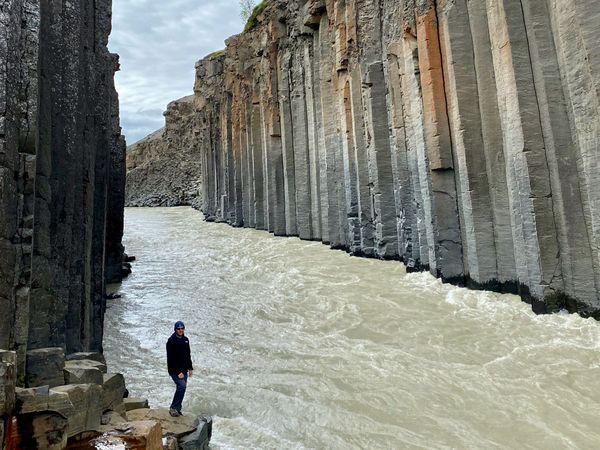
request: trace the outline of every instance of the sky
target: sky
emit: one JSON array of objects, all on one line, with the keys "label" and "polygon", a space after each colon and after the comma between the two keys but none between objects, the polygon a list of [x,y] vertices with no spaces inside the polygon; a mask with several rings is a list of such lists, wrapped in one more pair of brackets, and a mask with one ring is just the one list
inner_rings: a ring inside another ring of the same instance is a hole
[{"label": "sky", "polygon": [[164,122],[163,112],[170,101],[192,94],[196,61],[213,52],[225,48],[224,40],[230,36],[240,33],[243,27],[238,0],[113,0],[113,27],[109,42],[109,50],[120,55],[121,70],[116,75],[116,86],[119,93],[121,124],[128,146],[163,126]]}]

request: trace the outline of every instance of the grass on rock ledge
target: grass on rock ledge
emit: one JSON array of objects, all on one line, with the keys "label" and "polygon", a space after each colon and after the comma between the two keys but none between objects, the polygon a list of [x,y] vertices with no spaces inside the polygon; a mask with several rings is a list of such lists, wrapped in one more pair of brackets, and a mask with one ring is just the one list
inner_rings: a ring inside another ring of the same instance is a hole
[{"label": "grass on rock ledge", "polygon": [[249,17],[243,32],[247,32],[253,29],[257,24],[257,18],[266,8],[268,4],[268,0],[263,0],[253,9],[252,13]]}]

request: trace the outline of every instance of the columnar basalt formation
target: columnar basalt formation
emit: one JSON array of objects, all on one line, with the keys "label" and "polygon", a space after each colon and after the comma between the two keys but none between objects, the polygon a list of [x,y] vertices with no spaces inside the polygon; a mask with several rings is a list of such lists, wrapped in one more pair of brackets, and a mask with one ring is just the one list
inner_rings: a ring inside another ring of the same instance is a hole
[{"label": "columnar basalt formation", "polygon": [[[69,384],[64,361],[64,354],[85,351],[101,351],[107,280],[121,280],[123,249],[122,245],[125,171],[125,143],[119,124],[118,100],[113,81],[119,58],[108,51],[107,46],[111,25],[111,5],[110,0],[58,2],[30,0],[4,0],[0,6],[0,316],[0,429],[0,444],[19,445],[4,440],[5,432],[18,422],[22,425],[30,422],[33,432],[23,435],[37,444],[22,442],[23,448],[60,448],[62,438],[51,445],[52,435],[35,434],[46,426],[55,426],[58,434],[66,425],[64,414],[20,410],[15,387]],[[101,392],[103,381],[100,372],[100,381],[94,389]],[[20,413],[16,421],[7,417]]]},{"label": "columnar basalt formation", "polygon": [[31,0],[5,0],[0,7],[0,316],[0,348],[17,351],[18,373],[24,374],[27,351],[45,347],[62,347],[66,352],[101,351],[106,279],[119,279],[121,273],[125,163],[125,143],[119,127],[118,100],[112,78],[118,67],[118,57],[107,50],[111,11],[110,1],[55,2]]},{"label": "columnar basalt formation", "polygon": [[600,59],[595,49],[600,41],[600,11],[593,0],[437,0],[271,0],[252,30],[229,39],[224,54],[208,57],[197,64],[195,102],[203,177],[203,212],[230,223],[323,242],[359,255],[400,259],[410,268],[428,270],[445,280],[480,287],[519,292],[541,312],[565,308],[598,317],[600,310],[600,187],[598,171],[600,143]]},{"label": "columnar basalt formation", "polygon": [[125,201],[127,206],[171,206],[190,205],[199,207],[201,196],[201,181],[200,158],[198,152],[195,115],[193,113],[193,96],[187,96],[169,104],[165,113],[165,127],[128,147],[126,160],[127,175]]}]

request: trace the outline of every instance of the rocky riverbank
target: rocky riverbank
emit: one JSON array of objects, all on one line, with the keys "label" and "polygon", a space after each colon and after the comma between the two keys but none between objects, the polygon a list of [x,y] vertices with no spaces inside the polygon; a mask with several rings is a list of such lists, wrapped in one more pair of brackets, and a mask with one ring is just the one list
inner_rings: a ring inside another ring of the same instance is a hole
[{"label": "rocky riverbank", "polygon": [[228,39],[226,49],[199,61],[194,92],[194,144],[202,166],[202,210],[207,218],[322,242],[358,255],[401,260],[412,270],[427,270],[446,281],[518,293],[540,312],[567,310],[600,318],[600,184],[598,178],[600,139],[600,69],[592,51],[600,36],[595,0],[503,1],[368,0],[266,0],[252,19],[247,32]]},{"label": "rocky riverbank", "polygon": [[100,448],[107,449],[131,448],[151,450],[203,450],[208,448],[212,430],[212,419],[189,416],[172,418],[167,409],[150,409],[147,399],[129,398],[122,374],[109,372],[102,353],[79,352],[65,356],[63,348],[44,348],[28,352],[26,363],[28,369],[24,382],[27,388],[17,387],[16,362],[16,352],[0,350],[0,412],[7,419],[0,421],[0,436],[4,436],[1,442],[3,449],[51,450]]}]

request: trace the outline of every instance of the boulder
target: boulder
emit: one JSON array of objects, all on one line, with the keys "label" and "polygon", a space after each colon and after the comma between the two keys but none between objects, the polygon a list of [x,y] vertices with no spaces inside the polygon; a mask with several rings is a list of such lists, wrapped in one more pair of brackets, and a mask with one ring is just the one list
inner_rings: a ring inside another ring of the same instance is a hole
[{"label": "boulder", "polygon": [[16,353],[11,351],[0,350],[0,417],[6,417],[11,415],[14,409],[15,405],[16,370]]},{"label": "boulder", "polygon": [[148,409],[147,408],[132,410],[127,412],[127,419],[130,421],[147,420],[156,421],[160,423],[165,434],[171,434],[179,438],[192,433],[196,430],[200,422],[199,418],[197,416],[190,414],[178,417],[171,417],[168,409]]},{"label": "boulder", "polygon": [[17,416],[17,430],[20,441],[20,448],[27,449],[62,450],[66,447],[68,436],[68,420],[59,413],[51,412],[43,413],[29,413]]},{"label": "boulder", "polygon": [[121,414],[125,414],[126,408],[123,402],[126,389],[123,374],[104,374],[103,377],[102,390],[103,388],[102,405],[103,411],[110,410],[114,410]]},{"label": "boulder", "polygon": [[32,388],[16,388],[16,405],[15,412],[18,414],[23,414],[46,411],[54,411],[59,412],[69,410],[72,406],[68,393],[50,390],[49,386],[43,386]]},{"label": "boulder", "polygon": [[28,387],[34,387],[48,385],[51,387],[59,386],[64,384],[64,377],[65,357],[63,348],[47,348],[32,350],[27,352],[26,361],[26,383]]},{"label": "boulder", "polygon": [[136,409],[140,409],[149,408],[149,404],[147,399],[139,398],[124,398],[123,401],[126,411],[130,411]]},{"label": "boulder", "polygon": [[192,433],[181,438],[179,442],[179,450],[208,450],[211,437],[212,437],[212,417],[207,417],[202,419],[198,428]]},{"label": "boulder", "polygon": [[98,352],[76,352],[78,353],[73,353],[66,356],[66,361],[81,360],[92,360],[101,363],[106,366],[106,362],[105,358],[103,354]]},{"label": "boulder", "polygon": [[100,368],[107,367],[96,361],[81,359],[83,360],[76,360],[66,361],[64,371],[63,370],[65,384],[89,384],[94,383],[99,385],[103,385],[103,373]]},{"label": "boulder", "polygon": [[57,410],[68,419],[68,437],[74,436],[89,430],[95,430],[100,426],[102,413],[102,387],[96,384],[83,384],[79,385],[69,385],[61,386],[51,389],[50,392],[61,393],[66,393],[68,397],[69,403],[66,402]]}]

